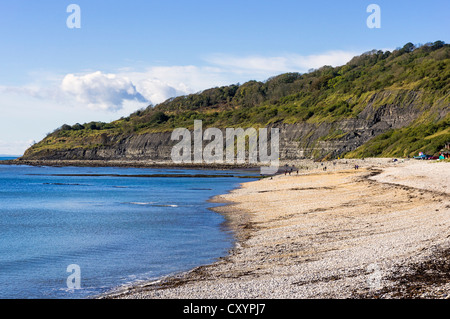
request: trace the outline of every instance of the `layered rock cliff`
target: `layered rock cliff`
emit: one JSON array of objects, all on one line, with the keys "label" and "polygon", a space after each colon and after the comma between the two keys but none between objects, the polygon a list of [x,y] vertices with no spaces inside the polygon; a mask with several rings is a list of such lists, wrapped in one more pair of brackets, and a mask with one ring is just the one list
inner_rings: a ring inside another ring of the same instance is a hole
[{"label": "layered rock cliff", "polygon": [[[309,158],[316,159],[328,156],[334,158],[356,149],[374,137],[389,130],[406,127],[424,116],[424,109],[418,106],[418,102],[414,97],[408,105],[388,104],[377,107],[372,103],[382,96],[391,93],[385,92],[381,94],[374,94],[371,100],[356,118],[348,118],[333,122],[310,123],[306,122],[291,124],[281,123],[269,125],[268,128],[279,128],[280,136],[280,159],[292,159]],[[121,135],[103,135],[100,143],[94,139],[84,141],[85,145],[92,147],[76,147],[68,149],[60,149],[44,148],[37,152],[28,151],[22,159],[36,159],[53,160],[57,159],[72,160],[135,160],[158,161],[170,161],[172,148],[178,141],[171,140],[171,131],[153,133]],[[450,104],[445,104],[435,110],[434,115],[435,120],[442,120],[449,114]],[[222,129],[224,137],[226,129]],[[203,146],[209,143],[204,141]]]}]

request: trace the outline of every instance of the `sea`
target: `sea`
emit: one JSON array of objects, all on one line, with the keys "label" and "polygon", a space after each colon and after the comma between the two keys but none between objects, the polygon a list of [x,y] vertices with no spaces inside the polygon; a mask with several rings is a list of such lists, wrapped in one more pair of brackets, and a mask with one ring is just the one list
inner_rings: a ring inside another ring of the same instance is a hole
[{"label": "sea", "polygon": [[211,263],[224,256],[234,245],[233,233],[226,226],[224,216],[210,209],[223,204],[208,202],[213,196],[226,193],[237,187],[240,183],[257,179],[257,174],[246,171],[228,171],[173,169],[96,167],[45,167],[0,165],[0,299],[79,299],[92,298],[120,286],[139,283],[190,270],[198,266]]}]

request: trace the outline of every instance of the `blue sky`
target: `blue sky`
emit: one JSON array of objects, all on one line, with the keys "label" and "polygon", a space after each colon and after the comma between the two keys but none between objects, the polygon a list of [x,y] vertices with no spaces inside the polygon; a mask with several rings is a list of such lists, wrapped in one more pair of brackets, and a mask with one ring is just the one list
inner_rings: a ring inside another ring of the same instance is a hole
[{"label": "blue sky", "polygon": [[[302,72],[325,65],[342,65],[355,55],[374,49],[391,50],[410,42],[416,44],[441,40],[449,43],[450,25],[450,0],[413,1],[345,0],[341,1],[259,0],[177,0],[131,0],[125,1],[87,0],[39,0],[1,0],[0,5],[0,154],[21,154],[33,140],[37,141],[56,128],[66,123],[115,120],[151,103],[156,104],[172,96],[197,92],[206,88],[253,80],[264,80],[271,76],[290,71]],[[68,29],[66,21],[70,14],[65,10],[72,2],[81,8],[81,28]],[[365,10],[371,3],[379,5],[381,12],[381,28],[368,28],[366,21],[370,14]]]}]

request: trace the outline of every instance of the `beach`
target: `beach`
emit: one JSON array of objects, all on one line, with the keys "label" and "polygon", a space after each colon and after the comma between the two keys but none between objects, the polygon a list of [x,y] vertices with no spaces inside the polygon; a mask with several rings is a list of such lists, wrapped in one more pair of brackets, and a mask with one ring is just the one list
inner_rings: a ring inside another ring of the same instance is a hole
[{"label": "beach", "polygon": [[227,203],[214,209],[225,216],[227,226],[236,236],[235,246],[227,255],[212,264],[198,267],[188,272],[169,276],[156,281],[119,288],[99,298],[145,298],[158,299],[193,298],[197,299],[272,298],[288,299],[311,298],[450,298],[450,163],[412,160],[366,159],[362,160],[339,160],[329,163],[297,162],[288,164],[304,168],[293,172],[242,184],[240,188],[214,198],[214,202]]}]

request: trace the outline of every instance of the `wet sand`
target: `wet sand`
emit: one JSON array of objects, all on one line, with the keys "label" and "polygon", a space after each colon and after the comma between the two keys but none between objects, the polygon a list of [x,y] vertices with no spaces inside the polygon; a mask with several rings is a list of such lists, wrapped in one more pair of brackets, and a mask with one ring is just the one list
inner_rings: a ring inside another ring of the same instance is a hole
[{"label": "wet sand", "polygon": [[196,298],[200,299],[267,298],[450,298],[450,163],[439,163],[413,160],[395,163],[385,159],[369,160],[359,161],[360,169],[354,169],[355,161],[341,161],[329,163],[326,172],[321,164],[313,163],[298,174],[288,174],[246,183],[230,193],[216,197],[214,201],[230,203],[214,209],[225,216],[228,226],[235,231],[237,242],[231,253],[213,264],[199,267],[188,272],[129,287],[122,287],[101,298]]}]

